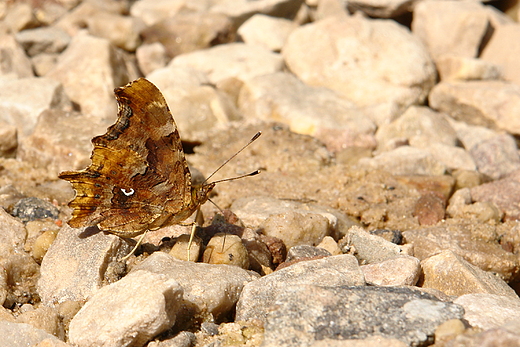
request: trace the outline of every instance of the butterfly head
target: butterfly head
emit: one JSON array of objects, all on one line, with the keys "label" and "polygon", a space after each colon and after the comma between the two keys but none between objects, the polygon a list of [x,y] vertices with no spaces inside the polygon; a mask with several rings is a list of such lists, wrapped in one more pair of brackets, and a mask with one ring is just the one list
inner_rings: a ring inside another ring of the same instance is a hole
[{"label": "butterfly head", "polygon": [[215,183],[202,183],[204,184],[200,184],[192,186],[192,192],[191,190],[192,198],[192,204],[195,206],[199,206],[203,204],[208,200],[210,192],[212,191],[215,186]]}]

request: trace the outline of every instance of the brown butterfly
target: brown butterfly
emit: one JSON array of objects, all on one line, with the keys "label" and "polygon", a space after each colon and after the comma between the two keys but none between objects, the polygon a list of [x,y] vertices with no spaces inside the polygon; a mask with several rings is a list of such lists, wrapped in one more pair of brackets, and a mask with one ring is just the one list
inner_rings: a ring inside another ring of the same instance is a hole
[{"label": "brown butterfly", "polygon": [[[179,133],[170,111],[162,94],[156,86],[143,77],[115,90],[118,107],[118,118],[115,124],[107,128],[107,133],[92,139],[94,147],[91,157],[92,164],[82,171],[66,171],[59,174],[59,178],[70,181],[77,195],[68,205],[73,208],[72,217],[68,224],[72,227],[76,228],[98,225],[99,229],[112,233],[124,238],[131,238],[168,225],[180,223],[189,217],[206,201],[216,182],[192,185],[191,176],[183,150]],[[260,134],[259,132],[248,144],[255,140]],[[257,171],[244,176],[257,174]]]}]

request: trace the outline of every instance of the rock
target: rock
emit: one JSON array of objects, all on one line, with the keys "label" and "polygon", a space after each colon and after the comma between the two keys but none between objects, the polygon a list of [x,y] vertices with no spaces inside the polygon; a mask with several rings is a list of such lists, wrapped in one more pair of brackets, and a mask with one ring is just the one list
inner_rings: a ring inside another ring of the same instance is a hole
[{"label": "rock", "polygon": [[517,170],[504,178],[496,181],[487,183],[471,188],[471,196],[473,201],[480,202],[490,202],[497,206],[502,213],[504,213],[504,219],[516,221],[520,216],[520,209],[519,205],[520,199],[520,171]]},{"label": "rock", "polygon": [[[378,18],[394,18],[408,12],[412,6],[412,2],[407,0],[399,0],[395,1],[389,0],[356,0],[347,4],[348,9],[352,12],[360,11],[366,14],[371,17]],[[324,1],[323,0],[320,1],[320,3]]]},{"label": "rock", "polygon": [[15,39],[12,35],[0,35],[0,48],[4,53],[0,60],[1,63],[0,68],[0,76],[4,77],[21,78],[33,77],[33,72],[30,59],[28,58],[20,44]]},{"label": "rock", "polygon": [[457,143],[457,135],[444,114],[436,112],[426,107],[411,106],[397,119],[388,124],[381,125],[376,132],[376,137],[378,144],[378,151],[393,149],[391,143],[398,139],[405,143],[407,142],[413,145],[427,143],[430,145],[434,143],[444,144],[450,146],[455,146]]},{"label": "rock", "polygon": [[81,309],[74,317],[70,323],[69,330],[69,339],[72,344],[83,346],[122,346],[127,345],[142,346],[153,337],[173,326],[180,308],[183,293],[182,289],[176,281],[164,275],[143,271],[135,271],[115,283],[101,288]]},{"label": "rock", "polygon": [[444,219],[445,215],[445,208],[446,203],[445,199],[437,193],[433,192],[426,192],[418,199],[414,207],[413,215],[417,218],[420,225],[434,225]]},{"label": "rock", "polygon": [[25,30],[17,33],[15,36],[16,40],[21,44],[28,56],[32,57],[44,53],[49,54],[62,52],[68,45],[71,39],[67,33],[58,27],[40,27],[33,29]]},{"label": "rock", "polygon": [[349,229],[347,234],[344,239],[340,240],[340,244],[342,249],[346,248],[350,250],[362,264],[368,264],[380,262],[404,253],[404,251],[401,246],[392,243],[377,235],[372,235],[361,228],[356,226]]},{"label": "rock", "polygon": [[139,31],[145,25],[137,19],[137,18],[104,12],[99,12],[86,18],[86,22],[88,27],[89,33],[93,36],[104,38],[108,40],[115,46],[130,52],[134,52],[140,43]]},{"label": "rock", "polygon": [[[437,326],[450,319],[459,319],[463,317],[463,308],[452,303],[442,302],[430,295],[409,288],[324,286],[299,284],[297,285],[287,285],[277,297],[276,302],[265,318],[265,329],[264,346],[311,346],[315,340],[331,339],[335,340],[358,339],[378,336],[400,340],[408,345],[419,345],[431,339]],[[386,326],[384,330],[378,329],[382,326]]]},{"label": "rock", "polygon": [[18,2],[9,7],[7,11],[3,20],[5,24],[10,30],[10,31],[15,33],[22,30],[32,28],[38,25],[38,21],[34,15],[32,6],[28,3],[22,3]]},{"label": "rock", "polygon": [[3,231],[0,235],[0,260],[5,260],[5,258],[14,252],[22,250],[25,241],[27,237],[27,232],[23,224],[17,219],[8,214],[3,208],[0,208],[0,227]]},{"label": "rock", "polygon": [[131,16],[141,19],[147,26],[151,26],[154,24],[159,22],[164,19],[173,17],[175,15],[182,9],[183,5],[176,0],[166,0],[160,1],[148,0],[140,1],[135,3],[131,6],[130,11]]},{"label": "rock", "polygon": [[21,222],[27,222],[46,218],[57,219],[59,213],[58,209],[54,205],[47,201],[40,199],[32,197],[33,198],[26,198],[22,199],[16,203],[14,207],[12,212],[13,216],[17,217],[23,221]]},{"label": "rock", "polygon": [[18,130],[18,135],[22,139],[30,135],[34,130],[37,123],[38,116],[45,110],[58,109],[70,109],[72,105],[64,90],[63,86],[58,82],[48,78],[24,78],[16,80],[6,80],[0,81],[0,119],[9,124],[16,126]]},{"label": "rock", "polygon": [[287,288],[293,285],[302,286],[306,285],[317,286],[357,286],[364,285],[365,281],[356,259],[351,255],[338,255],[315,260],[303,261],[281,269],[245,285],[237,303],[236,314],[236,321],[245,321],[251,319],[259,319],[264,321],[278,301],[279,295],[285,292]]},{"label": "rock", "polygon": [[[204,11],[191,12],[189,11],[183,11],[156,23],[140,32],[146,44],[158,42],[164,46],[168,57],[173,58],[179,55],[223,44],[234,42],[235,36],[235,30],[229,18],[223,14]],[[197,26],[192,24],[197,22]]]},{"label": "rock", "polygon": [[235,235],[227,235],[222,233],[218,233],[209,240],[203,255],[203,262],[211,264],[221,264],[234,265],[247,270],[249,269],[249,258],[247,250],[239,236]]},{"label": "rock", "polygon": [[247,227],[257,228],[268,218],[273,215],[296,214],[303,215],[307,214],[316,215],[320,215],[324,217],[328,220],[328,224],[327,228],[332,228],[330,232],[334,235],[336,239],[344,236],[350,227],[357,224],[354,220],[349,218],[344,214],[337,210],[316,204],[310,203],[301,203],[294,201],[284,200],[280,200],[272,198],[259,196],[245,197],[234,201],[231,209]]},{"label": "rock", "polygon": [[67,301],[86,301],[91,297],[102,287],[106,269],[109,263],[125,255],[130,251],[131,247],[122,239],[112,234],[104,233],[93,227],[85,229],[74,229],[66,225],[60,231],[56,239],[50,247],[41,264],[41,276],[38,282],[38,289],[42,302],[46,305],[52,306]]},{"label": "rock", "polygon": [[233,77],[243,80],[270,73],[281,71],[283,67],[283,58],[278,54],[269,51],[261,47],[239,43],[232,43],[230,44],[217,46],[207,49],[179,55],[172,60],[171,65],[178,67],[189,67],[205,72],[212,83],[216,83],[221,80]]},{"label": "rock", "polygon": [[284,213],[276,214],[269,216],[265,221],[261,223],[260,227],[265,235],[281,239],[288,248],[298,245],[304,244],[311,245],[316,245],[320,243],[324,237],[330,235],[330,231],[331,227],[327,218],[319,214],[309,213],[304,214],[296,212],[290,211]]},{"label": "rock", "polygon": [[[23,323],[16,323],[5,321],[0,321],[0,334],[2,337],[2,344],[13,347],[38,346],[70,347],[70,346],[56,337],[40,329],[36,328],[31,325]],[[39,343],[43,343],[45,341],[46,345],[39,345]]]},{"label": "rock", "polygon": [[20,314],[17,318],[17,323],[24,323],[29,324],[36,328],[40,329],[46,332],[55,336],[60,336],[64,339],[64,332],[60,331],[58,311],[54,308],[43,305],[40,305],[38,308],[27,311]]},{"label": "rock", "polygon": [[148,44],[144,44],[139,46],[136,51],[136,57],[138,64],[139,68],[145,76],[151,73],[155,70],[165,67],[168,62],[168,58],[167,56],[165,47],[159,42]]},{"label": "rock", "polygon": [[262,46],[272,51],[277,52],[281,51],[290,33],[298,27],[296,23],[283,18],[276,18],[260,14],[256,14],[243,23],[238,30],[238,33],[243,41],[247,44]]},{"label": "rock", "polygon": [[453,301],[464,308],[465,312],[464,319],[473,327],[477,327],[484,330],[497,328],[511,322],[520,320],[520,299],[516,297],[482,293],[483,294],[464,294]]},{"label": "rock", "polygon": [[420,144],[414,143],[414,146],[424,149],[430,153],[433,157],[435,159],[445,165],[448,170],[452,171],[456,170],[477,171],[476,163],[470,154],[464,149],[460,147],[446,145],[441,143]]},{"label": "rock", "polygon": [[216,264],[195,263],[177,260],[163,252],[155,252],[144,261],[132,269],[131,273],[140,270],[148,271],[163,275],[179,283],[184,292],[182,303],[182,311],[178,316],[178,324],[191,326],[191,322],[195,317],[204,321],[212,321],[228,314],[233,308],[238,299],[244,285],[259,277],[256,273],[250,272],[235,266]]},{"label": "rock", "polygon": [[420,259],[407,255],[401,255],[376,263],[361,266],[367,284],[378,286],[414,286],[417,282],[421,273]]},{"label": "rock", "polygon": [[0,124],[0,157],[7,158],[11,158],[15,157],[18,144],[17,127],[2,121]]},{"label": "rock", "polygon": [[[517,116],[517,111],[520,106],[520,86],[511,83],[500,81],[470,81],[468,82],[442,82],[438,84],[432,89],[429,97],[430,107],[442,112],[446,113],[455,119],[471,125],[485,126],[491,129],[496,129],[503,130],[513,135],[520,134],[520,120]],[[466,147],[468,150],[472,147]]]},{"label": "rock", "polygon": [[434,158],[430,153],[425,150],[408,146],[402,146],[390,151],[384,152],[372,158],[363,158],[359,160],[358,165],[369,170],[373,169],[384,170],[394,175],[443,175],[446,170],[446,166]]},{"label": "rock", "polygon": [[169,64],[166,68],[156,70],[146,77],[153,83],[156,84],[163,94],[175,119],[183,141],[192,141],[196,142],[211,129],[222,127],[232,121],[240,120],[241,116],[234,104],[227,94],[216,89],[211,84],[206,75],[202,72],[189,67],[177,66],[173,64]]},{"label": "rock", "polygon": [[338,255],[342,254],[342,252],[338,245],[338,243],[330,236],[325,236],[321,242],[316,246],[327,251],[332,255]]},{"label": "rock", "polygon": [[518,148],[514,139],[511,135],[503,134],[488,139],[477,144],[470,149],[469,152],[473,158],[478,168],[479,172],[493,179],[499,179],[519,169],[520,169],[520,156],[518,152]]},{"label": "rock", "polygon": [[59,56],[59,54],[52,54],[42,53],[32,57],[31,61],[33,66],[34,71],[37,76],[44,76],[55,67]]},{"label": "rock", "polygon": [[[298,133],[314,136],[326,143],[330,150],[335,151],[353,146],[370,148],[374,146],[373,134],[376,126],[352,103],[342,98],[336,93],[326,88],[307,86],[291,74],[279,72],[255,77],[245,81],[240,91],[238,102],[239,107],[245,116],[268,120],[281,121],[289,125],[291,130]],[[320,117],[315,116],[320,113]]]},{"label": "rock", "polygon": [[462,257],[449,250],[447,250],[423,260],[421,263],[424,274],[424,281],[421,287],[432,288],[440,290],[448,295],[453,295],[460,296],[466,294],[473,294],[480,293],[501,295],[518,299],[518,297],[514,291],[507,283],[490,272],[486,272],[464,260]]},{"label": "rock", "polygon": [[330,252],[326,250],[321,248],[308,245],[297,245],[290,248],[287,253],[286,263],[296,262],[294,261],[308,260],[320,258],[331,256]]},{"label": "rock", "polygon": [[407,230],[403,232],[406,243],[412,244],[414,249],[414,255],[421,260],[424,260],[442,252],[451,251],[477,266],[481,269],[497,273],[503,278],[509,281],[518,276],[519,266],[518,259],[511,253],[503,249],[497,240],[497,234],[496,227],[476,221],[458,220],[446,220],[446,222],[437,226],[424,228]]},{"label": "rock", "polygon": [[298,28],[291,33],[282,51],[287,67],[306,84],[330,88],[360,107],[370,108],[371,119],[378,124],[383,124],[400,113],[410,105],[421,103],[435,82],[435,68],[423,45],[405,28],[390,20],[373,20],[357,16],[349,17],[343,16],[327,18]]},{"label": "rock", "polygon": [[450,347],[480,347],[487,346],[485,347],[498,346],[510,346],[515,347],[519,346],[520,335],[518,333],[520,325],[518,321],[512,323],[495,329],[491,329],[478,333],[470,333],[457,336],[453,341],[450,341]]},{"label": "rock", "polygon": [[514,57],[520,53],[520,46],[519,42],[520,38],[520,26],[517,22],[513,24],[508,24],[495,27],[492,36],[482,52],[481,59],[487,62],[499,66],[505,79],[520,85],[520,70],[517,65]]},{"label": "rock", "polygon": [[55,67],[45,76],[60,81],[63,85],[67,94],[74,103],[78,104],[84,114],[96,116],[99,122],[105,122],[110,125],[116,117],[117,111],[115,99],[113,93],[114,88],[122,86],[136,77],[131,75],[122,53],[116,50],[107,39],[97,38],[85,34],[75,35],[65,51],[61,54]]},{"label": "rock", "polygon": [[425,43],[431,55],[435,61],[440,57],[447,54],[463,57],[472,58],[476,57],[488,26],[488,15],[482,4],[471,2],[445,1],[447,2],[425,1],[414,7],[414,19],[412,23],[412,31]]},{"label": "rock", "polygon": [[502,78],[502,70],[499,65],[480,59],[464,57],[452,55],[442,55],[437,58],[436,64],[440,77],[441,81],[459,81],[482,80],[497,80]]}]

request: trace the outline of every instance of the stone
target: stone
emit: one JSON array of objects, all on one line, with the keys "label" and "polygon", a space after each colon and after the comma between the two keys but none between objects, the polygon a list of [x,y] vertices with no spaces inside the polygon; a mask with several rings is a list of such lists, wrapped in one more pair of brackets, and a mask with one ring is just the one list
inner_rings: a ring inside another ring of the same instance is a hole
[{"label": "stone", "polygon": [[168,62],[168,58],[167,56],[165,47],[159,42],[148,44],[143,44],[136,48],[136,57],[139,68],[145,76],[149,74],[158,69],[165,67]]},{"label": "stone", "polygon": [[338,255],[342,254],[342,252],[338,245],[338,243],[330,236],[325,236],[321,242],[316,246],[327,251],[332,255]]},{"label": "stone", "polygon": [[335,91],[358,106],[369,109],[371,119],[378,125],[384,124],[406,109],[409,105],[422,103],[434,83],[436,73],[433,63],[422,43],[405,28],[390,20],[370,19],[359,16],[342,16],[327,18],[298,28],[291,33],[282,51],[283,56],[289,69],[306,84],[317,87],[326,87]]},{"label": "stone", "polygon": [[[429,97],[430,107],[438,111],[446,113],[455,119],[471,125],[484,126],[490,129],[503,130],[511,134],[516,135],[520,134],[520,120],[517,116],[520,105],[520,85],[516,85],[508,82],[500,81],[468,81],[466,82],[442,82],[438,84],[432,89]],[[465,147],[469,149],[472,147]]]},{"label": "stone", "polygon": [[486,62],[499,66],[503,75],[503,78],[516,84],[520,84],[520,70],[517,65],[514,57],[520,54],[520,46],[519,42],[520,38],[520,26],[518,23],[496,26],[490,39],[485,46],[481,55],[481,59]]},{"label": "stone", "polygon": [[433,156],[433,158],[444,164],[449,171],[460,170],[472,171],[476,171],[477,167],[475,161],[469,152],[464,149],[460,147],[447,145],[440,143],[436,143],[422,144],[419,146],[416,142],[413,145],[426,150]]},{"label": "stone", "polygon": [[517,170],[502,179],[484,184],[471,188],[471,196],[473,201],[478,202],[489,202],[494,204],[504,215],[504,220],[510,220],[517,221],[520,217],[519,197],[520,189],[520,171]]},{"label": "stone", "polygon": [[[356,0],[346,5],[351,12],[360,11],[366,14],[371,17],[380,18],[395,18],[405,13],[408,13],[412,6],[412,2],[407,0]],[[320,1],[320,3],[324,1],[323,0]]]},{"label": "stone", "polygon": [[349,229],[347,235],[339,242],[342,249],[347,248],[353,254],[354,254],[361,264],[368,264],[377,263],[405,253],[402,247],[386,240],[382,237],[375,235],[373,235],[364,230],[361,227],[355,226]]},{"label": "stone", "polygon": [[466,294],[473,294],[480,293],[501,295],[518,299],[518,297],[512,288],[508,286],[506,282],[489,272],[484,271],[466,261],[460,256],[449,250],[447,250],[423,260],[421,263],[424,274],[424,281],[421,286],[427,288],[432,288],[440,290],[448,295],[453,295],[460,296]]},{"label": "stone", "polygon": [[58,219],[59,212],[55,205],[47,201],[33,197],[29,198],[24,198],[18,201],[14,206],[12,211],[12,215],[18,218],[23,222],[28,223],[26,222],[42,219],[49,218],[54,219]]},{"label": "stone", "polygon": [[324,249],[318,247],[307,245],[297,245],[290,248],[287,253],[287,257],[285,261],[287,263],[304,260],[308,260],[316,258],[320,258],[324,257],[331,256],[330,252]]},{"label": "stone", "polygon": [[446,201],[440,194],[433,192],[426,192],[417,200],[414,209],[413,214],[417,219],[420,225],[434,225],[443,220],[445,216]]},{"label": "stone", "polygon": [[518,152],[518,148],[514,139],[511,135],[505,134],[501,134],[488,139],[473,146],[469,151],[475,162],[479,172],[495,180],[502,178],[511,173],[520,169],[520,156]]},{"label": "stone", "polygon": [[15,126],[2,121],[0,123],[0,157],[7,158],[11,158],[15,157],[18,144],[17,128]]},{"label": "stone", "polygon": [[31,77],[14,80],[6,80],[0,81],[0,119],[8,124],[16,126],[18,130],[18,136],[22,139],[30,135],[35,129],[40,113],[46,110],[55,109],[70,109],[72,105],[62,85],[57,81],[47,78],[35,78]]},{"label": "stone", "polygon": [[257,46],[240,43],[231,43],[189,53],[182,54],[174,58],[170,64],[177,67],[190,67],[204,72],[212,83],[216,83],[221,80],[233,77],[243,80],[270,73],[281,71],[283,67],[283,59],[281,55],[276,53],[271,52],[264,48]]},{"label": "stone", "polygon": [[456,132],[447,120],[445,115],[422,106],[411,106],[397,119],[388,124],[381,125],[376,132],[376,137],[378,144],[378,151],[382,151],[392,149],[388,142],[397,139],[411,144],[416,143],[420,144],[426,142],[429,144],[436,143],[455,146],[457,142],[457,136]]},{"label": "stone", "polygon": [[29,324],[36,328],[40,329],[46,332],[55,336],[63,336],[63,331],[60,331],[59,324],[60,324],[59,319],[58,312],[55,308],[43,305],[38,306],[40,307],[21,313],[17,318],[17,323],[24,323]]},{"label": "stone", "polygon": [[273,237],[281,239],[288,249],[296,245],[316,245],[320,243],[324,237],[330,235],[330,227],[329,220],[325,217],[319,214],[309,213],[304,214],[290,211],[284,213],[274,214],[268,217],[260,226],[264,234]]},{"label": "stone", "polygon": [[73,344],[81,346],[122,346],[127,345],[142,346],[152,338],[174,325],[182,300],[183,290],[175,280],[161,274],[152,273],[147,271],[135,271],[125,276],[122,280],[102,288],[93,295],[74,317],[71,321],[69,327],[69,341]]},{"label": "stone", "polygon": [[212,321],[228,314],[234,307],[244,286],[248,283],[258,278],[258,274],[234,266],[219,264],[196,263],[178,260],[163,252],[155,252],[144,261],[132,269],[131,273],[136,271],[143,270],[163,275],[177,282],[183,288],[182,311],[177,317],[179,326],[190,326],[194,317],[203,321]]},{"label": "stone", "polygon": [[162,0],[158,1],[154,0],[145,0],[134,3],[131,7],[130,12],[131,16],[141,19],[148,27],[154,24],[159,22],[164,19],[173,17],[175,15],[181,10],[184,5],[183,3],[176,0]]},{"label": "stone", "polygon": [[424,1],[414,7],[414,18],[412,24],[412,31],[416,35],[423,41],[428,48],[429,52],[435,61],[441,56],[447,54],[470,58],[476,57],[488,26],[488,16],[482,4],[473,2],[446,1],[441,2],[431,1]]},{"label": "stone", "polygon": [[[380,287],[355,287],[300,284],[296,285],[286,285],[283,291],[277,295],[276,304],[272,306],[265,319],[265,327],[264,346],[311,346],[315,340],[322,340],[326,338],[334,340],[361,339],[375,336],[400,340],[408,345],[420,345],[431,339],[437,326],[450,319],[462,319],[464,310],[458,305],[440,301],[432,296],[410,288]],[[382,325],[386,329],[379,329]]]},{"label": "stone", "polygon": [[498,64],[492,63],[482,59],[471,58],[452,55],[443,55],[437,58],[436,64],[441,81],[459,81],[482,80],[497,80],[502,78],[502,69]]},{"label": "stone", "polygon": [[498,237],[495,225],[483,224],[477,220],[473,220],[447,219],[446,222],[433,227],[426,227],[407,230],[403,232],[405,243],[413,245],[414,252],[414,256],[422,260],[432,257],[439,253],[451,251],[483,270],[490,271],[498,274],[508,282],[517,276],[519,265],[518,260],[515,255],[503,249],[498,242]]},{"label": "stone", "polygon": [[407,255],[401,255],[376,263],[369,264],[360,266],[368,285],[382,286],[415,286],[421,273],[420,259]]},{"label": "stone", "polygon": [[55,67],[59,56],[59,54],[52,54],[42,53],[32,57],[31,61],[36,76],[44,76]]},{"label": "stone", "polygon": [[42,302],[46,305],[52,306],[67,301],[85,301],[92,297],[103,285],[105,272],[109,263],[127,254],[131,248],[124,240],[115,235],[101,232],[95,227],[75,229],[65,225],[60,231],[42,261],[41,268],[41,276],[38,282],[38,289]]},{"label": "stone", "polygon": [[10,30],[10,31],[15,33],[20,31],[26,29],[32,28],[38,25],[38,21],[34,15],[32,6],[28,3],[18,2],[10,6],[6,12],[5,16],[3,20],[5,24]]},{"label": "stone", "polygon": [[494,329],[516,320],[520,321],[520,299],[517,297],[506,296],[486,293],[481,293],[477,294],[466,294],[461,296],[454,300],[455,303],[463,307],[465,311],[464,319],[473,327],[477,327],[483,330]]},{"label": "stone", "polygon": [[227,235],[222,233],[218,233],[211,238],[206,247],[203,254],[203,262],[211,264],[222,264],[233,265],[248,270],[249,268],[249,258],[247,250],[239,236],[235,235]]},{"label": "stone", "polygon": [[390,151],[381,153],[372,158],[363,158],[358,161],[358,166],[368,169],[373,169],[384,170],[394,175],[430,175],[435,176],[444,174],[446,170],[446,166],[437,160],[426,150],[408,146],[402,146]]},{"label": "stone", "polygon": [[[326,88],[308,86],[289,73],[280,72],[258,76],[244,81],[238,100],[239,109],[245,116],[268,120],[281,121],[288,125],[292,131],[316,137],[325,143],[330,150],[335,151],[351,147],[374,147],[375,141],[373,137],[376,127],[354,104],[342,98],[338,93]],[[315,117],[318,113],[321,117]]]},{"label": "stone", "polygon": [[[168,57],[173,58],[179,55],[204,49],[223,44],[227,44],[235,41],[235,36],[236,30],[233,26],[230,18],[220,13],[214,13],[206,11],[182,11],[178,13],[142,30],[141,35],[145,43],[149,44],[157,42],[161,43],[165,48]],[[197,22],[197,26],[192,24]]]},{"label": "stone", "polygon": [[57,27],[51,27],[42,27],[26,30],[19,32],[15,35],[16,40],[21,44],[28,56],[32,57],[44,53],[50,54],[62,52],[68,45],[71,39],[69,35],[63,30]]},{"label": "stone", "polygon": [[0,50],[3,52],[0,58],[0,76],[16,78],[26,78],[34,76],[30,59],[28,58],[20,44],[15,39],[12,35],[0,35]]},{"label": "stone", "polygon": [[[2,344],[13,347],[36,346],[70,347],[70,346],[56,337],[42,330],[25,323],[16,323],[0,320],[0,334],[2,337]],[[48,340],[49,345],[38,345],[38,344]]]},{"label": "stone", "polygon": [[87,115],[97,116],[98,122],[104,122],[107,126],[115,120],[117,113],[116,102],[113,93],[114,88],[124,85],[138,76],[132,76],[127,66],[123,55],[106,39],[93,37],[84,33],[75,36],[65,51],[60,55],[55,67],[45,76],[61,82],[71,100],[81,108],[81,112]]},{"label": "stone", "polygon": [[247,44],[262,46],[272,51],[277,52],[281,51],[290,33],[298,27],[297,23],[283,18],[277,18],[268,16],[261,14],[256,14],[243,23],[237,31],[243,41]]},{"label": "stone", "polygon": [[357,261],[355,257],[351,255],[339,255],[319,259],[299,262],[276,271],[271,274],[262,277],[245,285],[237,303],[235,321],[245,321],[251,319],[259,319],[265,322],[266,317],[267,317],[281,294],[285,292],[288,287],[293,285],[302,286],[306,285],[317,286],[360,286],[365,284],[364,278]]},{"label": "stone", "polygon": [[115,46],[133,53],[141,42],[140,35],[141,28],[145,25],[137,19],[137,18],[104,12],[99,12],[86,18],[89,33],[93,36],[104,38],[110,41]]}]

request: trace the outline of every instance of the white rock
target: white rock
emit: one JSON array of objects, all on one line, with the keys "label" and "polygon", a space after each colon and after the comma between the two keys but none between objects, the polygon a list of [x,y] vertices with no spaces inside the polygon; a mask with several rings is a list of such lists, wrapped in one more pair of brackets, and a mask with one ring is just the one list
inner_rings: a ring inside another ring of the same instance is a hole
[{"label": "white rock", "polygon": [[238,33],[245,43],[255,45],[262,46],[272,51],[280,51],[282,48],[290,32],[298,27],[297,23],[288,20],[283,18],[276,18],[260,14],[256,14],[242,24],[238,30]]},{"label": "white rock", "polygon": [[112,347],[133,346],[141,346],[158,334],[173,326],[182,301],[183,290],[176,281],[164,275],[152,273],[147,271],[136,271],[129,274],[116,283],[103,287],[88,301],[74,317],[70,323],[69,330],[69,339],[71,343],[79,347],[98,346]]}]

